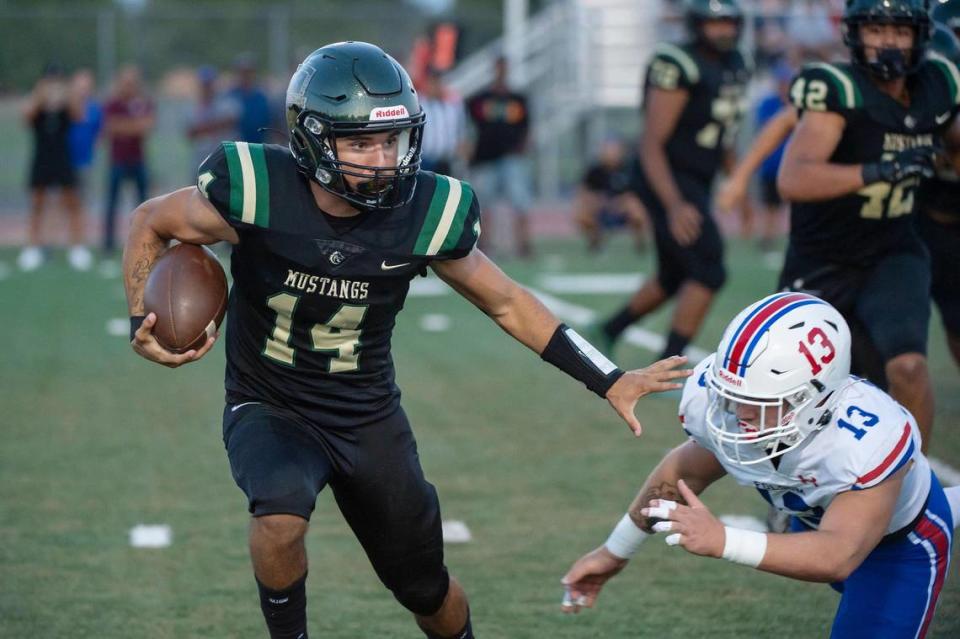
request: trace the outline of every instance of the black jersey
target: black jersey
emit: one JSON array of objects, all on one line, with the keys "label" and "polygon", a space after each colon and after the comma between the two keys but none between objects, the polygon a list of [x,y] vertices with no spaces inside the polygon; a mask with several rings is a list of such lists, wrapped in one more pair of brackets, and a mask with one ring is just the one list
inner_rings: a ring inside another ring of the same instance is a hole
[{"label": "black jersey", "polygon": [[688,91],[689,99],[666,146],[666,152],[672,172],[690,175],[706,185],[712,181],[721,164],[725,148],[732,145],[740,122],[747,109],[746,87],[750,74],[742,54],[735,51],[716,57],[703,55],[694,44],[680,46],[661,42],[657,47],[646,73],[644,91],[645,97],[651,88]]},{"label": "black jersey", "polygon": [[479,235],[479,205],[468,183],[421,171],[411,203],[395,210],[366,212],[350,219],[330,217],[318,209],[308,181],[298,170],[289,150],[281,146],[226,142],[200,165],[198,187],[237,232],[240,240],[232,249],[231,270],[233,281],[228,306],[226,338],[226,394],[228,403],[263,401],[289,409],[318,427],[350,427],[385,417],[399,406],[390,345],[396,314],[402,309],[411,279],[423,271],[430,261],[461,258],[471,251]]},{"label": "black jersey", "polygon": [[[844,132],[829,162],[840,164],[863,164],[889,159],[899,151],[920,146],[941,146],[943,134],[960,100],[960,73],[952,62],[938,55],[932,55],[908,81],[910,107],[903,105],[878,89],[863,70],[852,64],[813,63],[806,66],[791,85],[791,100],[800,111],[828,111],[841,115],[845,121]],[[892,250],[915,250],[919,245],[911,215],[916,208],[918,177],[912,177],[895,184],[880,182],[868,185],[855,193],[825,201],[791,203],[791,251],[840,264],[867,265]]]}]

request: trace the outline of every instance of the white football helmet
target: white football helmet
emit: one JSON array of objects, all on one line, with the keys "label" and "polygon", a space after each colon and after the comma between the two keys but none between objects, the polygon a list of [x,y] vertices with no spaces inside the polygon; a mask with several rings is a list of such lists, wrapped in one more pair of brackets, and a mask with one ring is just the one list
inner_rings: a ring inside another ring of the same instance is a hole
[{"label": "white football helmet", "polygon": [[807,294],[786,292],[771,295],[751,305],[736,316],[726,329],[706,376],[709,397],[706,420],[710,434],[721,454],[729,461],[743,465],[755,464],[781,455],[797,447],[807,436],[829,423],[829,413],[835,391],[847,383],[850,371],[851,336],[847,323],[836,309],[821,299]]}]

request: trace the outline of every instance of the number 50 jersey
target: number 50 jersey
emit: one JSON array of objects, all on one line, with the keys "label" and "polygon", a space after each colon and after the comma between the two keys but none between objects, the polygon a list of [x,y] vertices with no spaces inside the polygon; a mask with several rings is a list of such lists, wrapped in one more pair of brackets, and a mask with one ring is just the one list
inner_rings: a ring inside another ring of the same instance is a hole
[{"label": "number 50 jersey", "polygon": [[[891,159],[897,152],[923,146],[942,146],[942,136],[960,104],[960,73],[953,63],[939,54],[930,54],[916,73],[909,78],[910,106],[905,106],[879,90],[864,71],[854,64],[809,63],[791,84],[791,100],[798,110],[836,113],[846,121],[844,131],[829,161],[838,164],[857,165]],[[912,177],[895,184],[876,182],[848,195],[824,201],[791,203],[791,251],[806,256],[819,257],[828,262],[866,266],[890,251],[900,248],[916,249],[919,244],[910,215],[914,212],[919,178]]]},{"label": "number 50 jersey", "polygon": [[233,280],[228,307],[226,337],[226,396],[228,404],[261,401],[293,411],[315,428],[344,428],[378,420],[397,410],[399,400],[390,348],[396,314],[402,309],[411,279],[421,273],[431,261],[462,258],[472,250],[479,235],[479,205],[468,183],[423,171],[418,175],[415,195],[408,205],[389,211],[366,212],[352,218],[332,218],[318,209],[308,179],[299,172],[289,150],[281,146],[225,142],[199,168],[198,188],[240,236],[232,250],[231,269]]},{"label": "number 50 jersey", "polygon": [[843,492],[869,489],[884,481],[912,462],[904,479],[892,517],[885,534],[901,530],[913,521],[923,510],[931,485],[930,465],[920,450],[920,434],[913,417],[886,393],[864,380],[851,376],[847,385],[836,391],[830,421],[808,436],[799,446],[777,458],[780,462],[775,467],[770,459],[750,465],[742,465],[727,459],[712,436],[706,422],[708,392],[705,375],[715,356],[710,355],[696,367],[694,373],[685,384],[679,410],[684,430],[697,443],[713,454],[738,484],[755,487],[763,498],[778,509],[797,517],[810,528],[818,529],[821,518],[835,497]]}]

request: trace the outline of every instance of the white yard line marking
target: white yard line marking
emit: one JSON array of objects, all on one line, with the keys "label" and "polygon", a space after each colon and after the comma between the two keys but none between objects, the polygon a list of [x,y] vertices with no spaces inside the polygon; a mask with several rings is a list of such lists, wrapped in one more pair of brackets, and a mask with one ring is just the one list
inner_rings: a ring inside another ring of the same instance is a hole
[{"label": "white yard line marking", "polygon": [[631,293],[637,290],[645,281],[645,277],[641,274],[617,273],[597,273],[593,274],[543,274],[538,279],[538,286],[548,291],[555,293],[588,294],[608,294]]},{"label": "white yard line marking", "polygon": [[[549,310],[565,321],[578,325],[584,325],[596,319],[596,313],[591,309],[567,302],[542,291],[528,287],[528,289],[546,305]],[[624,341],[652,352],[658,353],[665,347],[665,337],[642,328],[630,327],[624,334]],[[685,353],[695,364],[710,354],[702,349],[695,346],[688,346]]]},{"label": "white yard line marking", "polygon": [[466,543],[472,541],[472,533],[464,522],[459,520],[444,520],[442,523],[442,533],[444,543]]},{"label": "white yard line marking", "polygon": [[106,332],[112,336],[123,336],[128,337],[130,330],[130,322],[129,318],[112,318],[106,321]]},{"label": "white yard line marking", "polygon": [[737,528],[761,532],[768,532],[767,524],[756,517],[744,515],[725,514],[719,516],[719,520],[725,525]]},{"label": "white yard line marking", "polygon": [[930,465],[933,470],[942,483],[946,486],[960,486],[960,471],[959,471],[941,460],[932,457],[928,457]]},{"label": "white yard line marking", "polygon": [[170,546],[172,542],[172,530],[170,526],[165,524],[148,525],[144,524],[139,524],[130,529],[129,534],[129,542],[131,546],[139,548],[164,548]]},{"label": "white yard line marking", "polygon": [[430,276],[423,278],[415,278],[411,281],[408,295],[411,297],[431,297],[448,295],[451,291],[450,287],[437,277]]},{"label": "white yard line marking", "polygon": [[422,330],[429,332],[444,332],[449,330],[452,325],[452,321],[449,315],[438,313],[429,313],[421,316],[419,321],[419,325]]}]

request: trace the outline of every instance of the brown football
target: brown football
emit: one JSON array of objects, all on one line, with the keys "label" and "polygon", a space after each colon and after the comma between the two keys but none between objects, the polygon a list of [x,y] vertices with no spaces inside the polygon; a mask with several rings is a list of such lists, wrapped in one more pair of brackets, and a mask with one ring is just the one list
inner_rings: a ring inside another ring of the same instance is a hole
[{"label": "brown football", "polygon": [[158,318],[152,332],[163,348],[175,353],[182,353],[202,347],[209,336],[213,335],[223,319],[226,310],[228,289],[225,273],[214,253],[204,246],[181,243],[172,247],[162,254],[153,267],[148,277],[144,293],[144,314],[155,313]]}]

